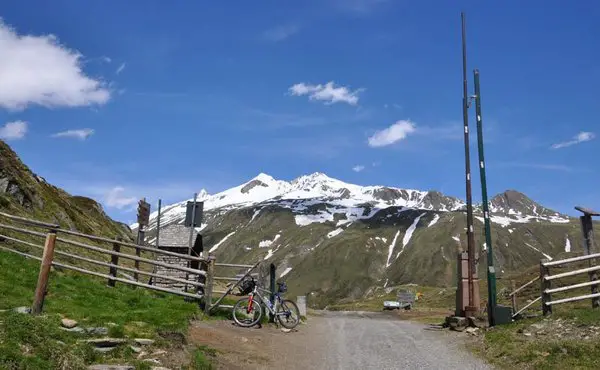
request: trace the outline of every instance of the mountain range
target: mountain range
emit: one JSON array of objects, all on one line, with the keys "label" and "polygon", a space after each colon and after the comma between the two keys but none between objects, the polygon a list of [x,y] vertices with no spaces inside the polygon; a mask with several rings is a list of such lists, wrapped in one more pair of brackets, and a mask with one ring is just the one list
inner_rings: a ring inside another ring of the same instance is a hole
[{"label": "mountain range", "polygon": [[[204,202],[205,215],[199,230],[203,236],[205,253],[211,253],[221,262],[253,263],[259,260],[277,265],[278,277],[287,281],[290,295],[310,294],[311,306],[325,306],[343,299],[357,299],[407,283],[431,286],[452,287],[456,285],[456,252],[466,250],[465,204],[462,200],[434,191],[422,191],[383,186],[358,186],[331,178],[322,173],[315,173],[287,182],[262,174],[238,186],[216,194],[201,191],[197,200]],[[578,220],[548,209],[515,190],[508,190],[490,199],[494,256],[498,277],[536,265],[543,258],[557,258],[581,253],[581,233]],[[128,226],[108,218],[99,202],[89,198],[72,195],[48,182],[30,170],[6,144],[0,140],[0,211],[60,224],[62,227],[86,233],[134,240],[135,224]],[[187,200],[163,207],[160,228],[184,222]],[[480,206],[476,204],[474,229],[480,265],[485,267],[487,247],[482,234],[483,224]],[[153,211],[146,242],[154,242],[157,212]],[[478,271],[482,279],[485,272],[483,268]]]},{"label": "mountain range", "polygon": [[[288,181],[278,180],[263,173],[238,186],[216,194],[200,191],[197,200],[204,203],[204,218],[198,230],[203,236],[205,252],[214,254],[219,262],[251,263],[261,260],[277,265],[280,279],[287,280],[291,294],[310,294],[314,304],[327,305],[343,298],[360,298],[377,290],[408,283],[451,287],[456,285],[456,257],[458,252],[466,250],[466,205],[462,200],[434,191],[424,191],[384,186],[362,186],[346,183],[318,172]],[[508,190],[493,197],[489,204],[491,217],[495,264],[500,278],[507,273],[530,267],[544,258],[553,258],[575,254],[579,249],[580,232],[578,220],[540,205],[518,191]],[[187,200],[163,207],[161,211],[161,227],[184,222]],[[474,205],[475,236],[480,264],[485,267],[487,247],[484,242],[481,205]],[[153,211],[146,235],[149,243],[155,242],[157,212]],[[480,269],[479,274],[484,277],[485,269]]]}]

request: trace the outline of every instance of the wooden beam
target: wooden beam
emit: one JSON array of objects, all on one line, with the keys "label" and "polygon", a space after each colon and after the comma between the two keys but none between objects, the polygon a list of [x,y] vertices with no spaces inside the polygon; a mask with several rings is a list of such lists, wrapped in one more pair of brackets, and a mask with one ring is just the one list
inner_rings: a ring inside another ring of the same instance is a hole
[{"label": "wooden beam", "polygon": [[557,266],[570,263],[584,261],[592,259],[600,258],[600,253],[596,253],[594,254],[584,255],[561,260],[557,260],[546,262],[543,265],[548,267]]},{"label": "wooden beam", "polygon": [[206,284],[204,304],[205,304],[204,310],[207,315],[210,313],[212,302],[212,296],[214,272],[215,259],[213,256],[209,256],[207,264],[206,279],[205,284]]},{"label": "wooden beam", "polygon": [[[119,256],[117,255],[112,255],[111,258],[111,264],[114,266],[110,266],[109,270],[109,274],[114,277],[118,276],[117,275],[117,269]],[[118,253],[119,251],[120,253],[120,244],[114,242],[113,247],[113,251]],[[112,287],[114,287],[116,283],[116,281],[112,279],[108,279],[108,285]]]},{"label": "wooden beam", "polygon": [[579,211],[585,214],[592,216],[600,216],[600,213],[588,208],[580,206],[575,206],[574,208]]},{"label": "wooden beam", "polygon": [[106,254],[114,255],[136,261],[143,262],[153,265],[164,267],[181,271],[188,272],[195,274],[205,275],[206,272],[197,269],[193,269],[176,265],[161,262],[141,257],[139,257],[123,253],[116,252],[98,247],[92,246],[79,242],[67,239],[57,238],[58,241],[72,245],[95,251]]},{"label": "wooden beam", "polygon": [[45,222],[35,220],[17,216],[11,215],[0,211],[0,215],[12,220],[22,223],[29,224],[35,226],[44,227],[52,230],[56,230],[60,229],[60,225],[47,223]]},{"label": "wooden beam", "polygon": [[57,237],[55,230],[47,234],[39,273],[31,312],[34,315],[39,315],[42,311],[48,283],[49,276],[53,260],[54,254],[55,244]]},{"label": "wooden beam", "polygon": [[253,267],[252,265],[238,264],[219,263],[216,263],[215,266],[220,267],[224,267],[243,268],[249,268]]}]

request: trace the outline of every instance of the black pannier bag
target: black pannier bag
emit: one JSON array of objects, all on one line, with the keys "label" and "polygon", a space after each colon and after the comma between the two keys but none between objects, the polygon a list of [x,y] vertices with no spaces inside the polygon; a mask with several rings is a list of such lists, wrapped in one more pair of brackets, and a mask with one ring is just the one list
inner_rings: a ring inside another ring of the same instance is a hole
[{"label": "black pannier bag", "polygon": [[240,291],[240,295],[247,295],[251,293],[254,289],[255,285],[256,285],[253,279],[245,279],[240,283],[239,287],[238,287]]}]

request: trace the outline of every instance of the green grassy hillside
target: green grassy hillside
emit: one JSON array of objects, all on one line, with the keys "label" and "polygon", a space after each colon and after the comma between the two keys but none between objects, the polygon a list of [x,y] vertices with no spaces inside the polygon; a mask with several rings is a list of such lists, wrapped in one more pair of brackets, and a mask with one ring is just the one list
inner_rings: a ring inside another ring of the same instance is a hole
[{"label": "green grassy hillside", "polygon": [[65,317],[79,321],[79,327],[106,327],[110,336],[128,338],[148,338],[156,340],[156,346],[169,349],[173,344],[168,341],[169,333],[186,334],[189,320],[198,313],[198,306],[171,295],[152,293],[143,289],[134,289],[119,284],[114,288],[107,287],[104,281],[90,278],[78,274],[52,271],[43,316],[38,317],[12,312],[12,308],[31,305],[40,263],[10,253],[0,252],[0,319],[0,369],[85,369],[87,365],[94,363],[112,363],[122,361],[138,365],[138,368],[150,368],[136,359],[136,355],[127,345],[116,351],[104,354],[95,351],[89,346],[78,341],[87,338],[85,334],[71,333],[60,329],[60,318]]}]

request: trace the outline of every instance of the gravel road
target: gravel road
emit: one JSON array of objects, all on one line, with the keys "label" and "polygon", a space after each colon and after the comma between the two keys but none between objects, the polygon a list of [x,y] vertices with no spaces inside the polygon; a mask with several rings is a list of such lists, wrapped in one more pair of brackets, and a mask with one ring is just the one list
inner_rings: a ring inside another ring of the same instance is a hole
[{"label": "gravel road", "polygon": [[310,319],[310,323],[300,329],[306,337],[314,339],[297,349],[296,356],[302,358],[291,368],[316,369],[444,369],[492,369],[489,365],[476,358],[465,349],[462,344],[463,339],[459,333],[427,330],[427,326],[407,321],[403,321],[381,313],[326,313]]},{"label": "gravel road", "polygon": [[288,333],[279,330],[272,326],[265,326],[261,328],[240,328],[227,321],[197,322],[192,326],[190,338],[192,343],[209,346],[218,349],[221,353],[218,369],[238,370],[282,368],[304,370],[321,369],[325,370],[404,369],[438,369],[442,370],[493,369],[467,351],[464,346],[465,339],[470,338],[466,333],[427,330],[429,326],[399,319],[396,313],[320,312],[310,316],[307,323]]}]

